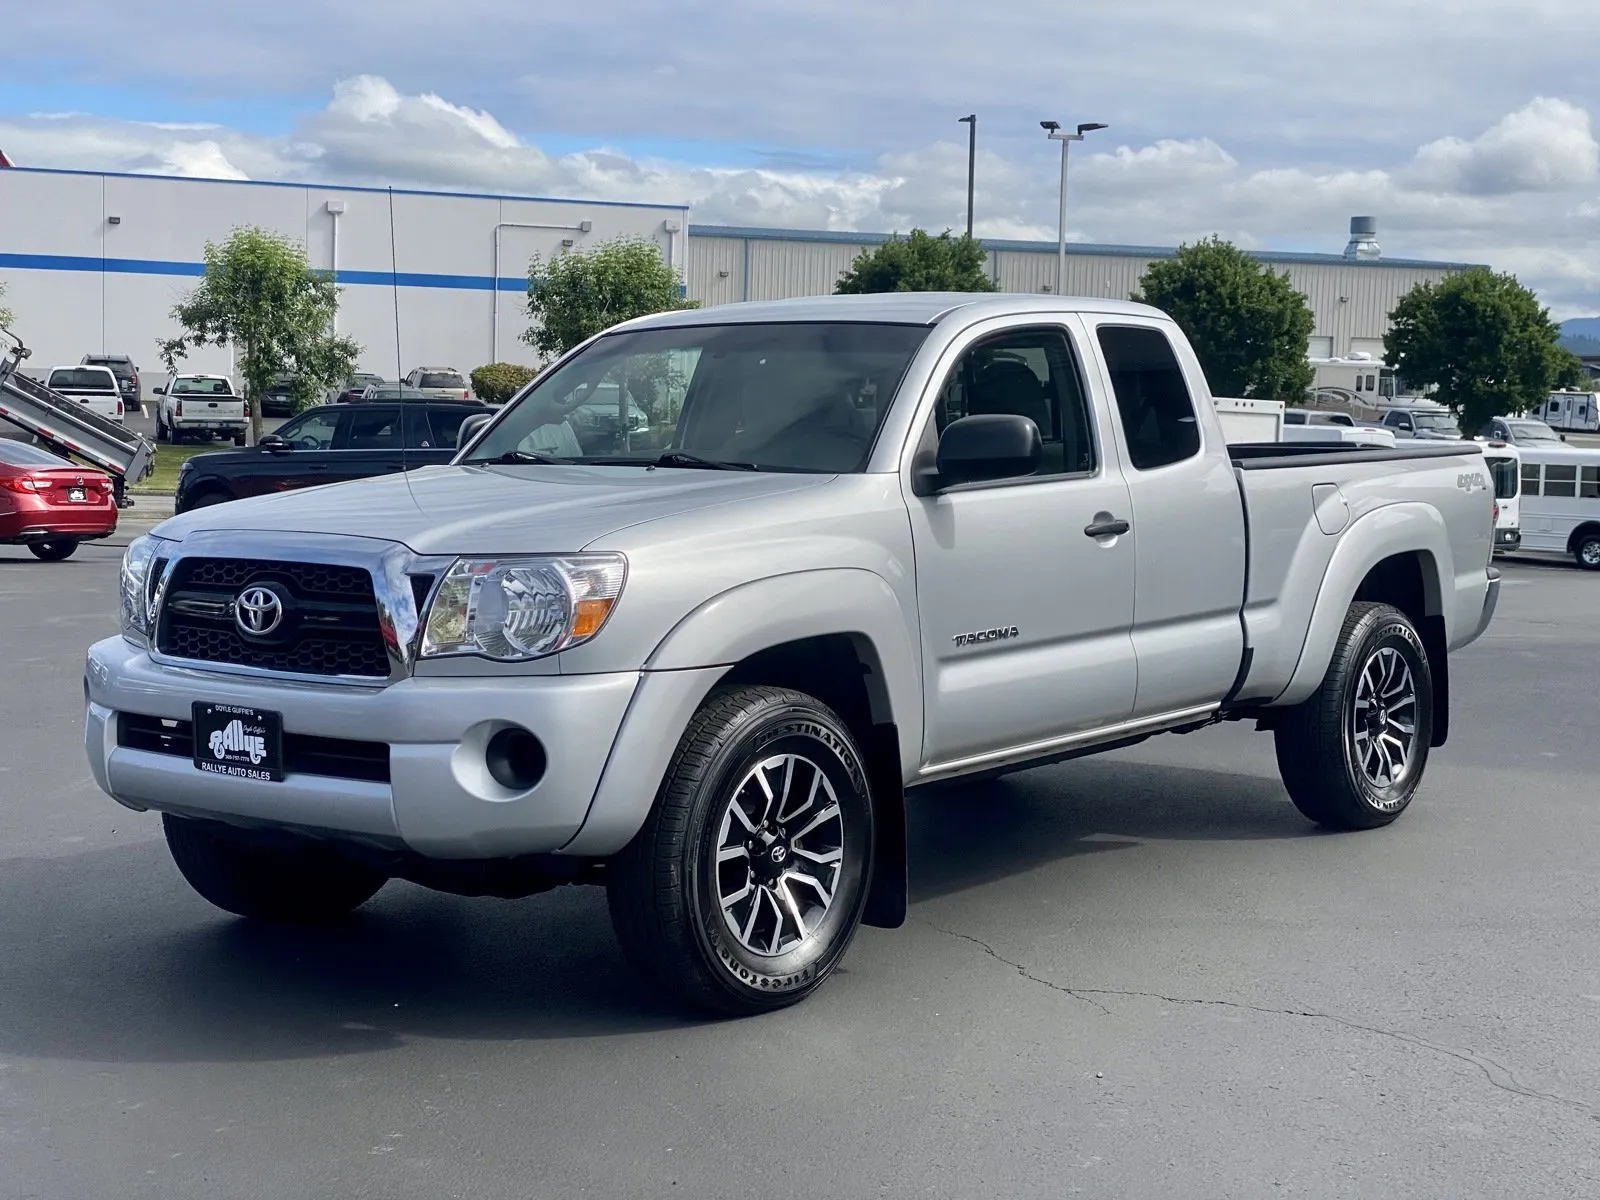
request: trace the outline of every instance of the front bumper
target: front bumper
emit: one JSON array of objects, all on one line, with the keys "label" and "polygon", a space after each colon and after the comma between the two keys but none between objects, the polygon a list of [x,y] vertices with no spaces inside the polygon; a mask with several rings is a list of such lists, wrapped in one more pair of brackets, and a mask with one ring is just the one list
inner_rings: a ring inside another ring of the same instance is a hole
[{"label": "front bumper", "polygon": [[[86,753],[97,784],[127,807],[216,819],[242,825],[289,827],[402,848],[433,858],[481,859],[560,850],[583,826],[641,677],[638,672],[574,676],[408,677],[381,689],[251,678],[156,664],[144,650],[116,636],[90,647],[86,665]],[[188,722],[195,701],[241,705],[281,713],[285,735],[386,742],[389,747],[390,782],[291,772],[281,783],[261,782],[203,773],[187,757],[121,745],[119,713]],[[540,781],[526,793],[514,794],[496,784],[484,767],[483,746],[494,731],[512,723],[531,731],[544,745],[549,765]]]}]

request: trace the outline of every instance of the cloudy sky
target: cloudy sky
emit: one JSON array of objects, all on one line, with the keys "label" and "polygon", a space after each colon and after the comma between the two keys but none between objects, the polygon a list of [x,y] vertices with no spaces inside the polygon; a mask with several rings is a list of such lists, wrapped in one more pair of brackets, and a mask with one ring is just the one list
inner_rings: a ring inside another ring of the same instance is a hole
[{"label": "cloudy sky", "polygon": [[0,147],[19,165],[397,185],[690,203],[697,222],[890,231],[964,223],[967,112],[979,113],[978,233],[1000,237],[1055,238],[1057,149],[1043,140],[1039,119],[1110,124],[1074,153],[1068,235],[1077,240],[1167,245],[1215,232],[1256,248],[1341,251],[1352,214],[1376,215],[1386,254],[1488,263],[1530,282],[1560,318],[1600,313],[1600,148],[1592,115],[1600,112],[1600,2],[1588,0],[1000,0],[736,0],[592,0],[571,6],[503,0],[278,0],[262,6],[182,0],[55,0],[13,7],[0,49]]}]

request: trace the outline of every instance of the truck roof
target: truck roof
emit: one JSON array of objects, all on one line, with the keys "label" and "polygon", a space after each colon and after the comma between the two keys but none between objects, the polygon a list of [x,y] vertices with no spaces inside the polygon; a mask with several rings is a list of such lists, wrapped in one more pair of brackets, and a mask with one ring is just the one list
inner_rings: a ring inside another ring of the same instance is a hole
[{"label": "truck roof", "polygon": [[743,302],[645,316],[618,327],[631,329],[743,323],[823,321],[933,325],[958,310],[966,315],[1003,317],[1033,313],[1088,313],[1166,318],[1160,310],[1147,305],[1101,298],[1024,294],[907,292],[864,295],[830,295],[770,301]]}]

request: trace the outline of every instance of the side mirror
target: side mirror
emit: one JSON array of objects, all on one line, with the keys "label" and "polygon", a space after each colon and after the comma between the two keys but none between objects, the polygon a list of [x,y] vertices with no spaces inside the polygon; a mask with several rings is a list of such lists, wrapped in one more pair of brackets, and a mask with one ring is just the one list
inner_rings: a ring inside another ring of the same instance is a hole
[{"label": "side mirror", "polygon": [[1012,414],[985,414],[961,418],[949,424],[940,437],[937,454],[936,478],[930,491],[944,489],[958,484],[1024,477],[1036,472],[1042,458],[1042,440],[1037,425],[1028,418]]},{"label": "side mirror", "polygon": [[166,389],[165,385],[158,385],[153,390],[155,395],[166,395]]},{"label": "side mirror", "polygon": [[263,435],[257,444],[262,448],[274,452],[286,451],[292,448],[287,440],[275,433]]},{"label": "side mirror", "polygon": [[492,414],[484,413],[476,413],[464,419],[459,428],[455,444],[457,448],[465,447],[492,419]]}]

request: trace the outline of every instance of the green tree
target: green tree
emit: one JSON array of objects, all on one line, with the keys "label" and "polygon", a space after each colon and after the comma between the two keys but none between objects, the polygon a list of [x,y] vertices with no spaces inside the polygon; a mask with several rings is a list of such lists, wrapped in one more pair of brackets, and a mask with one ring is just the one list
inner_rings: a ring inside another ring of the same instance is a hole
[{"label": "green tree", "polygon": [[[4,326],[9,327],[14,319],[12,311],[7,307],[0,303],[0,326]],[[6,285],[0,282],[0,300],[3,300],[6,292]]]},{"label": "green tree", "polygon": [[1440,282],[1420,284],[1404,296],[1391,314],[1391,327],[1385,338],[1386,362],[1410,384],[1437,387],[1436,398],[1457,413],[1464,431],[1475,432],[1495,416],[1518,413],[1537,407],[1552,388],[1582,384],[1585,372],[1576,356],[1559,344],[1560,329],[1534,295],[1512,275],[1476,268],[1450,275]]},{"label": "green tree", "polygon": [[979,242],[964,235],[954,238],[949,230],[935,238],[922,229],[913,229],[905,239],[897,235],[879,246],[862,252],[836,284],[835,294],[860,294],[902,292],[993,292],[999,289],[987,273],[987,253]]},{"label": "green tree", "polygon": [[172,308],[171,316],[185,331],[178,337],[158,342],[159,354],[171,372],[192,348],[232,345],[252,416],[251,443],[258,442],[263,430],[260,397],[278,374],[294,376],[302,400],[351,376],[362,348],[353,340],[331,332],[340,292],[331,273],[310,268],[303,246],[282,235],[256,227],[236,228],[222,244],[205,243],[205,274],[199,287]]},{"label": "green tree", "polygon": [[682,298],[682,276],[664,261],[656,244],[646,239],[622,237],[601,244],[591,251],[562,253],[547,261],[537,254],[530,262],[527,309],[535,323],[521,337],[546,360],[560,356],[592,336],[622,322],[658,312],[697,308],[699,303]]},{"label": "green tree", "polygon": [[474,369],[471,373],[471,380],[474,393],[478,399],[490,404],[503,404],[530,382],[537,375],[533,369],[521,364],[501,362],[490,364]]},{"label": "green tree", "polygon": [[1171,315],[1193,345],[1214,395],[1298,402],[1315,382],[1307,346],[1315,321],[1305,296],[1290,284],[1287,273],[1279,275],[1221,237],[1215,237],[1180,247],[1175,257],[1151,264],[1132,299],[1159,308]]}]

